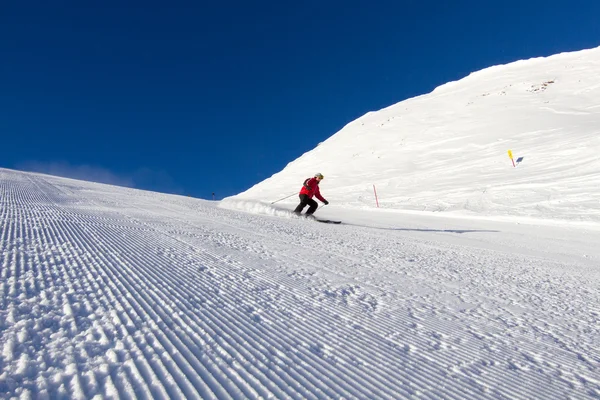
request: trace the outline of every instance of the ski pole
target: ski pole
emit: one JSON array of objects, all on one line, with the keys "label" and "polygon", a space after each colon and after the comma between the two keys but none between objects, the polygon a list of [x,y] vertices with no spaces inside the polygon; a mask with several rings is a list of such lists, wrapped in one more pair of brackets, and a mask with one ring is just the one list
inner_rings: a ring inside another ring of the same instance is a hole
[{"label": "ski pole", "polygon": [[296,194],[297,193],[294,193],[290,195],[275,201],[271,202],[271,204],[273,204],[288,198]]},{"label": "ski pole", "polygon": [[328,204],[321,204],[323,205],[319,205],[315,211],[315,212],[319,210],[320,209],[321,209],[327,205]]}]

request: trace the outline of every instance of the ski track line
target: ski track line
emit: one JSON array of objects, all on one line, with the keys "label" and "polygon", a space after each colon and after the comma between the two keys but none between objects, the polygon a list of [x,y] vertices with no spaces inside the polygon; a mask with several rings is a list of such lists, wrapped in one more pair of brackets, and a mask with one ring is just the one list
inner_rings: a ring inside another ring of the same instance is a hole
[{"label": "ski track line", "polygon": [[[54,266],[55,265],[58,263],[54,262]],[[56,286],[58,286],[57,284]]]},{"label": "ski track line", "polygon": [[[152,283],[158,286],[163,286],[159,284],[161,277],[159,274],[155,279],[152,280]],[[186,324],[181,321],[177,320],[179,321],[176,321],[179,325],[183,324],[182,328],[186,330],[190,330],[190,327]],[[159,288],[158,293],[163,292],[161,291],[166,290],[169,291],[167,287],[163,288]],[[172,296],[168,296],[163,299],[161,299],[163,302],[168,301],[171,297]],[[132,260],[132,265],[136,264],[138,260]],[[177,293],[169,293],[172,295],[177,295]],[[174,310],[167,310],[167,312],[171,312]],[[153,289],[149,287],[150,288],[141,288],[144,289]]]},{"label": "ski track line", "polygon": [[[50,238],[47,239],[49,243],[52,240],[51,237],[58,237],[60,242],[64,242],[64,239],[60,238],[60,236],[58,235],[51,235]],[[79,263],[79,265],[74,265],[74,267],[77,267],[81,265],[85,265],[85,263]],[[60,229],[56,229],[55,227],[54,232],[58,232],[62,230]],[[123,324],[123,326],[126,326],[126,324]],[[85,279],[85,276],[84,277]]]},{"label": "ski track line", "polygon": [[[490,251],[465,263],[464,252],[431,245],[426,258],[418,259],[424,242],[408,237],[350,230],[245,216],[217,209],[202,209],[203,215],[190,214],[183,200],[164,206],[161,199],[140,194],[135,203],[126,205],[96,193],[78,198],[81,188],[51,184],[48,178],[28,176],[29,182],[0,171],[2,233],[0,237],[1,276],[0,365],[10,370],[11,381],[0,375],[0,393],[20,391],[20,396],[90,398],[95,395],[146,398],[318,398],[342,396],[348,398],[528,398],[532,396],[590,396],[599,389],[597,377],[598,356],[589,332],[594,319],[583,320],[583,326],[552,323],[566,316],[576,322],[596,292],[577,293],[572,307],[565,311],[558,302],[564,295],[558,291],[556,301],[544,306],[535,291],[574,286],[578,280],[547,273],[548,286],[533,286],[538,270],[524,273],[521,286],[510,288],[515,279],[499,279],[500,286],[486,282],[476,265],[498,256]],[[447,283],[455,280],[451,265],[460,265],[468,285],[459,291]],[[526,312],[511,313],[506,306],[515,295]],[[525,272],[528,259],[519,257],[510,267]],[[457,315],[454,301],[475,305]],[[392,283],[407,277],[411,282],[396,289]],[[365,248],[362,235],[378,238]],[[348,270],[348,265],[356,266],[356,280]],[[312,261],[311,254],[324,260],[323,265]],[[227,225],[217,232],[209,227]],[[406,251],[389,250],[401,245]],[[371,261],[364,254],[377,254]]]},{"label": "ski track line", "polygon": [[[164,347],[158,347],[152,351],[145,348],[148,346],[153,347],[149,344],[158,340],[152,335],[147,335],[146,340],[139,339],[139,347],[133,342],[129,351],[131,353],[144,353],[145,359],[133,358],[134,362],[138,363],[139,370],[142,371],[146,382],[155,382],[157,375],[169,378],[166,380],[171,380],[181,372],[175,370],[172,375],[164,365],[155,365],[154,367],[146,360],[150,360],[156,357],[156,352],[160,352],[164,351]],[[107,310],[114,309],[113,304],[119,304],[116,310],[131,310],[135,307],[130,304],[117,299],[124,295],[118,292],[119,288],[115,288],[109,295],[108,290],[101,299],[103,309]],[[114,285],[113,280],[114,276],[105,273],[107,267],[96,270],[90,270],[88,275],[94,278],[93,282],[101,279],[106,285],[109,288]],[[139,321],[140,317],[131,313],[125,317],[116,316],[122,321],[121,327],[131,327],[134,319]],[[85,260],[93,264],[105,265],[103,260]],[[126,338],[130,335],[125,328],[120,333],[122,337]],[[86,249],[90,254],[94,254],[95,249],[89,247]],[[161,397],[166,394],[162,388],[158,387]],[[81,261],[76,264],[80,266],[87,264]],[[188,383],[179,383],[187,387]],[[182,393],[175,390],[173,394],[178,393]],[[130,297],[125,294],[125,298]],[[96,284],[95,287],[101,287]],[[167,359],[167,364],[170,363]]]},{"label": "ski track line", "polygon": [[[147,302],[145,296],[140,296],[139,293],[131,289],[136,287],[136,284],[121,277],[113,277],[119,283],[121,294],[119,295],[129,298],[134,297],[129,302],[128,306],[132,308],[137,315],[133,318],[139,320],[135,322],[142,323],[140,315],[149,314],[159,327],[165,323],[164,321],[170,322],[170,318],[165,314],[161,313],[162,309],[158,308],[152,308]],[[183,346],[177,337],[162,330],[161,335],[165,335],[165,338],[158,338],[163,344],[168,349],[172,350],[176,348],[184,355],[187,351],[187,347]],[[185,357],[186,361],[181,359],[180,367],[185,375],[189,377],[191,367],[188,363],[190,357]],[[197,387],[203,388],[203,382],[194,382]],[[113,263],[109,261],[105,264],[109,268]],[[127,267],[122,262],[120,266]],[[206,391],[205,394],[211,393]],[[219,393],[222,395],[225,393]]]},{"label": "ski track line", "polygon": [[[100,326],[99,331],[97,334],[103,337],[107,337],[106,336],[102,331],[102,329]],[[52,235],[46,240],[49,242],[51,241],[51,237],[57,236],[59,235]],[[77,261],[75,266],[79,267],[82,263]],[[100,290],[98,286],[95,282],[92,282],[92,284],[96,286],[97,290]],[[91,306],[90,307],[89,303],[88,301],[86,309],[88,309],[89,310]],[[97,300],[94,305],[94,306],[98,307],[97,304]],[[88,296],[94,298],[93,294],[91,295]],[[62,239],[58,239],[61,241],[62,241]],[[56,231],[57,231],[57,229],[53,230]],[[66,254],[65,257],[68,257]],[[65,231],[65,232],[69,233],[66,231]]]}]

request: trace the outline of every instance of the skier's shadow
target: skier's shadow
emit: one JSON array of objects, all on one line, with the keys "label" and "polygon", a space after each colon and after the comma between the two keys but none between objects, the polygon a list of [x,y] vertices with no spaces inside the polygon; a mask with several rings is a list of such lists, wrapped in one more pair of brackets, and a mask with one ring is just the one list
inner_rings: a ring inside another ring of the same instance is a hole
[{"label": "skier's shadow", "polygon": [[495,230],[473,230],[451,229],[446,229],[442,230],[438,229],[428,229],[406,228],[388,228],[372,226],[363,225],[355,224],[346,224],[360,227],[376,229],[382,230],[403,231],[428,232],[456,233],[460,234],[467,233],[496,233],[501,231]]},{"label": "skier's shadow", "polygon": [[[460,234],[467,233],[496,233],[501,231],[493,230],[470,230],[448,229],[444,230],[428,229],[421,229],[399,228],[389,228],[392,230],[407,231],[430,232],[437,232],[456,233]],[[387,228],[382,228],[385,229]]]}]

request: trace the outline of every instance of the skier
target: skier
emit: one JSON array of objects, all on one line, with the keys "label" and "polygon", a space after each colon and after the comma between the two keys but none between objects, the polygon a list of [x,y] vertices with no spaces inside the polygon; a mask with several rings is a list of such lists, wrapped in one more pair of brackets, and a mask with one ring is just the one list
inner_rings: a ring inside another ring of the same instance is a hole
[{"label": "skier", "polygon": [[301,215],[303,209],[308,205],[310,206],[305,215],[310,217],[315,212],[319,204],[311,198],[314,196],[321,201],[326,205],[330,203],[326,199],[321,196],[319,186],[320,181],[325,177],[320,173],[316,173],[313,178],[307,178],[304,182],[303,186],[299,193],[300,203],[294,211],[294,214]]}]

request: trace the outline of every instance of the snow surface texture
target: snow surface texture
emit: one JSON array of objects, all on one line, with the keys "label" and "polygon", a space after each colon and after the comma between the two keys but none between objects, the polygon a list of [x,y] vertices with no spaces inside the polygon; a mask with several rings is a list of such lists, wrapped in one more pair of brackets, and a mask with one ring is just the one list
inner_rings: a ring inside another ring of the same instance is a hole
[{"label": "snow surface texture", "polygon": [[597,226],[535,225],[471,218],[446,218],[440,215],[323,208],[316,214],[344,219],[345,225],[324,225],[253,201],[254,214],[217,207],[214,202],[0,169],[0,398],[153,398],[404,399],[591,399],[600,397],[600,230]]},{"label": "snow surface texture", "polygon": [[[272,202],[297,191],[305,178],[323,172],[322,193],[333,205],[357,208],[376,208],[373,184],[377,190],[380,208],[442,212],[464,215],[514,216],[600,222],[600,72],[600,48],[516,62],[479,71],[459,81],[446,84],[425,95],[407,100],[377,112],[369,113],[351,123],[312,150],[286,166],[283,170],[234,198]],[[294,207],[298,197],[293,196],[277,204]],[[515,169],[508,155],[508,150],[512,150],[514,160],[524,158]]]},{"label": "snow surface texture", "polygon": [[[596,399],[600,397],[600,211],[599,199],[600,48],[487,69],[422,96],[362,117],[277,174],[242,194],[219,203],[47,176],[0,169],[0,398],[110,398],[473,399]],[[317,210],[318,217],[345,221],[342,225],[322,224],[292,215],[301,181],[317,171],[326,175],[321,191],[332,204]],[[508,149],[524,160],[514,169],[506,153]],[[381,207],[376,209],[372,185],[377,187]],[[268,203],[290,195],[273,206]]]}]

